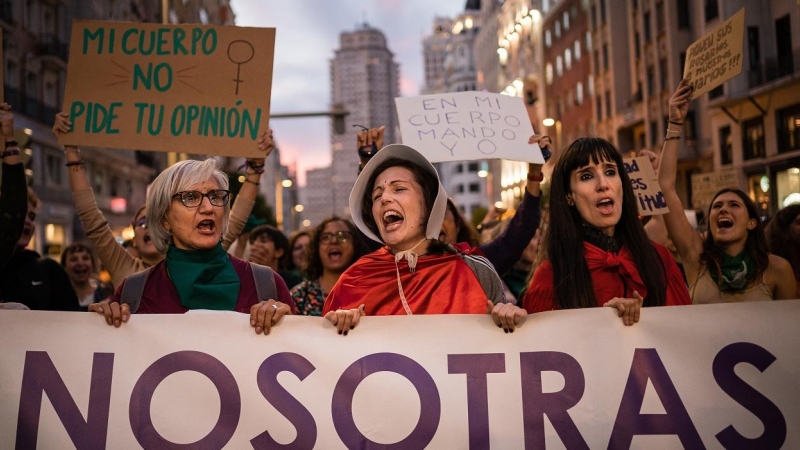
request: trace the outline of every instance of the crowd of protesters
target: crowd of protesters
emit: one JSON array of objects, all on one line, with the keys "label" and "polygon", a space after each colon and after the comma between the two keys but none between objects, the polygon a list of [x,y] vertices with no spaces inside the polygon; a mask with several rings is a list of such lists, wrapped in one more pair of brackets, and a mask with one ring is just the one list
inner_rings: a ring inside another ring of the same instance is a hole
[{"label": "crowd of protesters", "polygon": [[[261,135],[256,144],[264,156],[246,160],[243,186],[232,203],[228,178],[214,159],[181,161],[165,169],[151,184],[146,201],[131,220],[134,236],[128,249],[116,240],[95,199],[78,148],[67,145],[65,153],[74,203],[88,240],[65,248],[60,263],[28,250],[40,201],[27,185],[18,146],[13,137],[13,115],[8,104],[0,104],[0,122],[5,143],[0,191],[0,309],[87,311],[102,315],[108,324],[120,327],[133,314],[220,310],[248,313],[253,331],[265,334],[287,314],[323,316],[346,336],[366,315],[485,314],[507,333],[514,331],[527,314],[571,308],[611,307],[627,326],[639,322],[643,307],[800,298],[800,204],[778,211],[765,227],[752,200],[739,189],[723,189],[715,195],[707,212],[707,230],[702,232],[689,222],[675,188],[678,145],[692,90],[683,80],[669,101],[669,122],[660,157],[647,150],[670,211],[646,224],[639,215],[632,185],[617,147],[602,138],[582,137],[557,150],[547,136],[534,135],[530,139],[549,160],[545,165],[530,164],[521,203],[513,213],[493,210],[475,230],[445,191],[434,166],[414,148],[398,144],[383,145],[384,125],[359,132],[356,144],[362,162],[350,198],[350,218],[334,216],[288,237],[279,229],[252,215],[264,162],[274,146],[271,130]],[[52,130],[57,134],[71,132],[67,114],[59,113]],[[98,275],[101,267],[109,274],[104,280]]]}]

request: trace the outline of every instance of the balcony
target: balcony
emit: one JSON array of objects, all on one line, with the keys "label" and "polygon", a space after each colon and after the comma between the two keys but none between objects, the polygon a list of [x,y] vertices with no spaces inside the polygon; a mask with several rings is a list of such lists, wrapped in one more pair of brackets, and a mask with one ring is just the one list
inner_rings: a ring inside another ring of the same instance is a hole
[{"label": "balcony", "polygon": [[66,63],[68,55],[68,45],[60,40],[57,36],[48,33],[42,36],[42,39],[39,45],[39,50],[42,57],[55,57]]},{"label": "balcony", "polygon": [[748,87],[752,89],[768,83],[785,76],[800,73],[800,51],[797,51],[785,58],[766,58],[760,61],[758,67],[753,67],[748,73]]},{"label": "balcony", "polygon": [[12,107],[14,112],[18,112],[42,123],[49,127],[55,122],[56,109],[46,105],[41,100],[26,95],[19,89],[10,87],[6,84],[5,89],[5,99]]}]

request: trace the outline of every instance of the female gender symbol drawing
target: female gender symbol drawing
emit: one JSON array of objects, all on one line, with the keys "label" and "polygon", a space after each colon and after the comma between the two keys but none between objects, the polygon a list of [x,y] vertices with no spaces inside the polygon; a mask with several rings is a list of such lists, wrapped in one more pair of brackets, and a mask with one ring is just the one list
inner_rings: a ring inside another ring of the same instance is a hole
[{"label": "female gender symbol drawing", "polygon": [[254,48],[250,42],[243,40],[236,40],[229,43],[227,55],[230,61],[237,65],[237,74],[234,80],[236,85],[235,94],[238,95],[239,82],[244,82],[244,80],[240,79],[240,71],[241,65],[250,61],[254,55]]}]

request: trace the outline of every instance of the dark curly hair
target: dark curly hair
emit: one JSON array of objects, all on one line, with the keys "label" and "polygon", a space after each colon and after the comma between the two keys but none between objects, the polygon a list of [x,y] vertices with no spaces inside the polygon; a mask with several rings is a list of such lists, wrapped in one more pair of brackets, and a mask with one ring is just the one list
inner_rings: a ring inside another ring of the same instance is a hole
[{"label": "dark curly hair", "polygon": [[320,243],[320,236],[327,225],[333,222],[340,222],[345,224],[353,237],[352,243],[354,252],[352,260],[348,262],[345,268],[346,269],[361,257],[367,253],[367,249],[361,234],[352,222],[348,220],[334,215],[325,219],[318,225],[314,231],[309,251],[309,260],[305,272],[306,278],[310,280],[315,280],[321,277],[324,269],[319,255]]},{"label": "dark curly hair", "polygon": [[800,214],[800,204],[794,204],[786,207],[777,212],[766,227],[766,231],[767,241],[770,252],[785,259],[790,262],[796,277],[800,279],[800,242],[792,238],[790,234],[790,227],[792,223]]}]

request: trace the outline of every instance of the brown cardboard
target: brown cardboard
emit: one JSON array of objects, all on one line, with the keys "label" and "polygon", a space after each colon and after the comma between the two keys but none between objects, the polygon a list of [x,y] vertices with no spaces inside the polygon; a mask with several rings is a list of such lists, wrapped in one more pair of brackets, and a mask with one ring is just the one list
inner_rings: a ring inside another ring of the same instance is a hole
[{"label": "brown cardboard", "polygon": [[669,212],[663,193],[658,182],[658,178],[647,155],[633,158],[626,158],[623,160],[633,187],[635,197],[636,197],[638,209],[641,216],[660,215]]},{"label": "brown cardboard", "polygon": [[66,145],[121,148],[140,150],[182,152],[229,156],[260,156],[255,140],[268,126],[275,39],[275,29],[201,25],[197,24],[171,25],[76,20],[73,24],[64,107],[73,122],[73,132],[60,135],[59,142]]},{"label": "brown cardboard", "polygon": [[715,194],[720,190],[726,188],[739,188],[739,177],[738,170],[734,169],[729,169],[721,171],[711,172],[696,174],[692,174],[691,178],[692,192],[692,207],[697,210],[706,211]]},{"label": "brown cardboard", "polygon": [[722,24],[693,43],[687,50],[683,77],[693,87],[692,100],[708,92],[741,73],[743,66],[743,44],[745,9],[742,8]]}]

